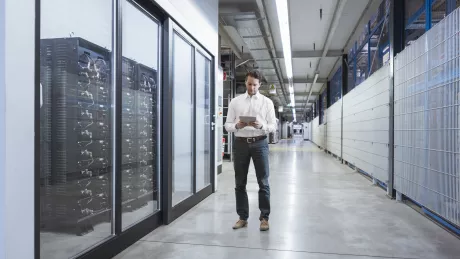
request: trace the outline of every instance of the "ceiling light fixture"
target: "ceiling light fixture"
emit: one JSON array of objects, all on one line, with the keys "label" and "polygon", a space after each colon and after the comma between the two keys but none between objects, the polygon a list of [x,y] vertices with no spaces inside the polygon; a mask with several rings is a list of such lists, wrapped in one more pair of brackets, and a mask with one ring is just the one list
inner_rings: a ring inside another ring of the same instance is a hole
[{"label": "ceiling light fixture", "polygon": [[288,7],[287,0],[276,0],[276,4],[278,20],[279,24],[283,50],[284,57],[286,69],[286,73],[289,80],[292,80],[293,75],[292,68],[292,63],[290,34],[289,21]]},{"label": "ceiling light fixture", "polygon": [[[295,107],[295,103],[293,83],[293,77],[292,58],[291,45],[290,34],[289,19],[288,4],[287,0],[276,0],[277,13],[280,31],[282,43],[284,59],[285,61],[286,73],[288,80],[289,84],[290,102],[290,107]],[[295,121],[295,109],[293,109],[293,117]]]}]

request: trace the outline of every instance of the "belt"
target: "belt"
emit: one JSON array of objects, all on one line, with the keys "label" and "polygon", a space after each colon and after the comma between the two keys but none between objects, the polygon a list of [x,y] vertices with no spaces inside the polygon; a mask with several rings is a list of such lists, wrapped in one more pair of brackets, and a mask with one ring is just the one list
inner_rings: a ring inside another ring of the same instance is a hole
[{"label": "belt", "polygon": [[266,134],[265,136],[249,137],[236,137],[236,140],[241,141],[248,143],[248,144],[257,142],[258,141],[263,140],[267,138]]}]

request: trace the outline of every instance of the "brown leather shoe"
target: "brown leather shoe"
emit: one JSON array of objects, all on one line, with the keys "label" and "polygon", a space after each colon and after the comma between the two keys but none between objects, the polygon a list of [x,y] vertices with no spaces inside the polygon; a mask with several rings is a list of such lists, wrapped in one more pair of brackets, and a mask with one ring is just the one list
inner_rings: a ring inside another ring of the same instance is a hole
[{"label": "brown leather shoe", "polygon": [[246,227],[247,227],[248,223],[246,220],[238,220],[233,227],[233,229],[240,229]]},{"label": "brown leather shoe", "polygon": [[265,231],[269,230],[269,225],[268,220],[264,219],[262,219],[260,225],[260,231]]}]

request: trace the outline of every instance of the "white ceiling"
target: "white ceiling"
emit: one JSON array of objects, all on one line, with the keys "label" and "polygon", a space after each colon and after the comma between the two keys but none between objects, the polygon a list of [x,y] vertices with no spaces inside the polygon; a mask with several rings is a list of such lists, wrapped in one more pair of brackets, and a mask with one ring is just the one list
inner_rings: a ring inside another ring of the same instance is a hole
[{"label": "white ceiling", "polygon": [[[291,40],[291,47],[293,51],[323,50],[324,45],[333,19],[338,0],[289,0],[289,8]],[[339,24],[332,38],[329,50],[342,50],[346,44],[369,0],[348,0],[339,19]],[[315,57],[311,58],[295,58],[295,54],[292,61],[293,65],[293,74],[294,78],[313,78],[320,58]],[[282,51],[282,44],[279,31],[275,0],[266,0],[267,14],[272,28],[272,32],[277,51]],[[338,57],[326,57],[321,59],[319,70],[319,78],[326,78],[330,75],[331,71],[338,60]],[[299,84],[295,84],[295,91],[305,90],[306,87]],[[283,75],[285,75],[285,70],[284,59],[280,59]],[[322,18],[320,18],[320,9],[322,9]],[[320,90],[322,85],[314,88]]]},{"label": "white ceiling", "polygon": [[[333,49],[341,49],[345,47],[346,42],[349,38],[352,31],[359,21],[361,15],[368,4],[369,0],[348,0],[346,4],[339,20],[339,26],[335,32],[333,36],[330,48]],[[359,31],[362,31],[363,28],[358,28]]]},{"label": "white ceiling", "polygon": [[[350,39],[358,25],[357,31],[362,31],[360,20],[363,16],[363,12],[367,13],[376,11],[366,8],[371,0],[347,0],[345,5],[340,15],[336,15],[336,10],[339,4],[339,0],[287,0],[289,10],[291,41],[291,48],[293,52],[299,51],[322,51],[329,33],[330,28],[335,16],[338,21],[338,25],[333,35],[330,35],[331,39],[329,51],[334,50],[340,52],[349,45]],[[314,78],[315,71],[318,67],[319,74],[319,78],[323,79],[330,77],[340,58],[338,57],[328,57],[322,58],[317,55],[313,57],[298,57],[293,53],[292,66],[293,64],[293,75],[295,80],[305,80]],[[264,2],[265,10],[271,29],[270,36],[274,43],[276,51],[282,53],[282,43],[279,28],[276,7],[276,0],[220,0],[221,4],[229,5],[233,4],[238,5],[243,10],[242,5],[253,6],[257,7],[257,3]],[[294,83],[294,93],[320,92],[324,88],[322,83],[316,83],[312,88],[311,83]],[[279,61],[281,75],[287,80],[284,59],[280,58]],[[258,67],[265,67],[270,65],[271,61],[257,62]],[[297,96],[296,101],[306,100],[307,96]],[[315,100],[316,96],[312,95],[309,100]],[[322,9],[322,18],[320,18],[320,9]],[[243,32],[251,33],[250,29]],[[285,89],[289,89],[286,84]]]},{"label": "white ceiling", "polygon": [[[313,50],[314,46],[312,45],[315,43],[317,49],[321,49],[325,42],[328,32],[329,27],[332,21],[336,5],[338,0],[288,0],[289,6],[290,28],[292,42],[291,47],[293,51],[302,50]],[[322,19],[320,19],[320,9],[323,9]],[[276,47],[281,50],[282,46]]]},{"label": "white ceiling", "polygon": [[[293,74],[294,78],[306,78],[307,76],[311,78],[315,76],[313,72],[317,65],[319,60],[319,58],[295,58],[293,59],[292,60],[293,70]],[[283,69],[285,69],[285,62],[283,58]]]}]

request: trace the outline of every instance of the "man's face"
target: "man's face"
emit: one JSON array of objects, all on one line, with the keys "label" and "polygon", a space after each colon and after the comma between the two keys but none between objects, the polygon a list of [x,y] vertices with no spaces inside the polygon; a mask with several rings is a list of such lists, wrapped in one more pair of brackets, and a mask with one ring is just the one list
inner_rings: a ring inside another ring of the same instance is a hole
[{"label": "man's face", "polygon": [[250,76],[248,76],[246,80],[246,85],[247,91],[249,95],[255,95],[257,93],[260,86],[260,84],[259,79],[256,79]]}]

